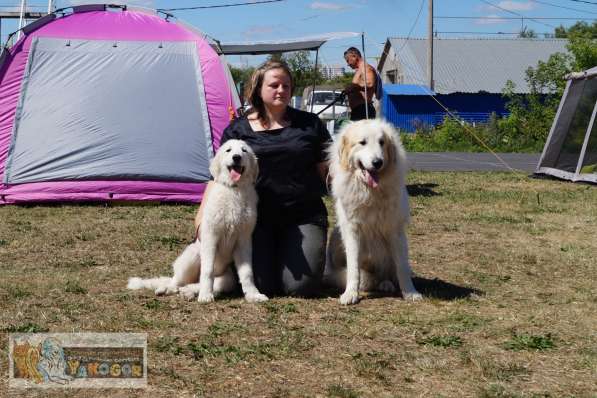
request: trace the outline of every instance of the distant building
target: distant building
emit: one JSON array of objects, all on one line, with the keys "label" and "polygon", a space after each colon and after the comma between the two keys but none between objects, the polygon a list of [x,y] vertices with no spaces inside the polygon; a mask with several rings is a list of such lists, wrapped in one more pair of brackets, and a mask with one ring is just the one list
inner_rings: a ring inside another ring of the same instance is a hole
[{"label": "distant building", "polygon": [[345,67],[341,65],[321,65],[319,68],[322,75],[324,79],[333,79],[339,76],[343,76],[345,72]]},{"label": "distant building", "polygon": [[566,52],[567,39],[532,39],[434,38],[434,91],[430,92],[427,80],[427,40],[418,38],[388,38],[378,64],[378,69],[384,83],[384,97],[382,111],[384,117],[402,130],[411,131],[422,125],[436,125],[444,119],[446,112],[432,97],[433,96],[462,119],[471,122],[485,122],[493,112],[502,115],[507,114],[502,93],[508,79],[515,84],[514,93],[525,94],[529,92],[525,71],[530,67],[536,67],[538,61],[546,61],[550,55],[559,52]]}]

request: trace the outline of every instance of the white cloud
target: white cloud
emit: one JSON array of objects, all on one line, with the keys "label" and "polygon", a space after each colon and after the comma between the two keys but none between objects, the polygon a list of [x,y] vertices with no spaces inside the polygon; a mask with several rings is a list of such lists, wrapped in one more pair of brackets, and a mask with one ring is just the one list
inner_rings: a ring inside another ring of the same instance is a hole
[{"label": "white cloud", "polygon": [[474,24],[479,25],[488,25],[501,24],[506,22],[508,21],[504,19],[499,17],[498,15],[493,14],[491,15],[487,15],[488,18],[482,18],[475,20]]},{"label": "white cloud", "polygon": [[313,2],[310,6],[311,9],[325,10],[332,11],[340,11],[345,10],[350,8],[350,6],[345,5],[337,3],[323,2]]},{"label": "white cloud", "polygon": [[532,1],[524,1],[526,2],[518,1],[504,0],[497,3],[498,6],[504,9],[512,11],[527,11],[532,10],[536,7],[536,3]]}]

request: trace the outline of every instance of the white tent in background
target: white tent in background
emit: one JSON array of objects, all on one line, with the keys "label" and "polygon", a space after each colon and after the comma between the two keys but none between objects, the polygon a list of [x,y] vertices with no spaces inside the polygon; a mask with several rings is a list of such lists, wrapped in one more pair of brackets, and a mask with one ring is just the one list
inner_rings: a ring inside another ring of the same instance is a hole
[{"label": "white tent in background", "polygon": [[536,174],[545,174],[568,180],[597,183],[597,123],[596,119],[597,109],[597,66],[583,72],[568,75],[568,81],[549,135],[537,167]]}]

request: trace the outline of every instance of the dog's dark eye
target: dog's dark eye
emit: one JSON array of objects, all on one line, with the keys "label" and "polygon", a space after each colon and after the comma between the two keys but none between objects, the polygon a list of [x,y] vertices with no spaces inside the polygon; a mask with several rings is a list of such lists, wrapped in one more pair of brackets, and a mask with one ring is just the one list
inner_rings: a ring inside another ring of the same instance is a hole
[{"label": "dog's dark eye", "polygon": [[231,152],[231,148],[228,148],[226,151],[227,153],[230,152]]},{"label": "dog's dark eye", "polygon": [[360,141],[359,142],[360,145],[365,145],[367,144],[367,140],[366,139],[364,139]]},{"label": "dog's dark eye", "polygon": [[247,152],[246,148],[243,147],[242,150],[242,152]]},{"label": "dog's dark eye", "polygon": [[382,146],[382,148],[385,143],[383,139],[382,139],[380,140],[379,141],[380,146]]}]

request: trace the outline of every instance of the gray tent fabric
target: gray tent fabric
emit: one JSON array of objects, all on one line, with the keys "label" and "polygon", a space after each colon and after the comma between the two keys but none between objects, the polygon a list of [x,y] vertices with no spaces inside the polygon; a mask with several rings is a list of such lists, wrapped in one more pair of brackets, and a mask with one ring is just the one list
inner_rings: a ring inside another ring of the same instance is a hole
[{"label": "gray tent fabric", "polygon": [[597,113],[597,67],[584,72],[569,75],[569,79],[557,113],[535,173],[549,175],[568,180],[597,183],[597,124],[595,120]]},{"label": "gray tent fabric", "polygon": [[271,41],[261,41],[238,43],[219,43],[219,52],[228,55],[253,55],[300,51],[306,50],[311,51],[317,50],[329,40],[356,37],[360,33],[352,32],[334,32],[322,35],[302,37],[302,38],[291,39]]},{"label": "gray tent fabric", "polygon": [[208,165],[211,154],[210,129],[201,77],[199,56],[194,42],[137,42],[36,38],[31,49],[19,101],[4,181],[8,184],[59,180],[114,179],[173,180],[195,182],[203,182],[209,179]]}]

